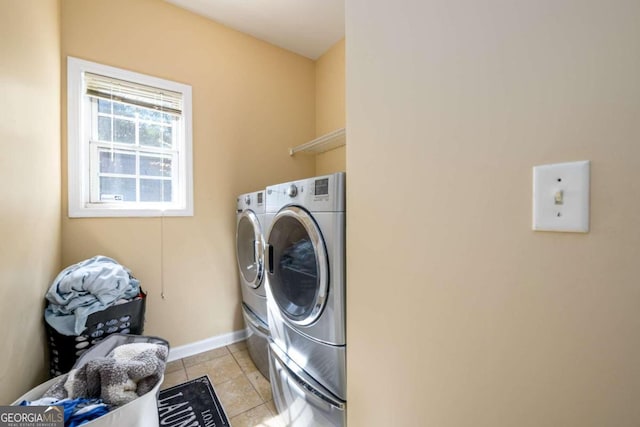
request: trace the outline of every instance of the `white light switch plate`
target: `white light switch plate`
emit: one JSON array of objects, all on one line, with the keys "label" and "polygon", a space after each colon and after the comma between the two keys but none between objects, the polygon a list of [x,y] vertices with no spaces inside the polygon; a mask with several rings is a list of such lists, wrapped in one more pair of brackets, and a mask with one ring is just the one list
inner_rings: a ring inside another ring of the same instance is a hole
[{"label": "white light switch plate", "polygon": [[590,182],[590,161],[585,161],[571,162],[537,166],[533,168],[533,230],[542,231],[581,232],[589,232],[589,204]]}]

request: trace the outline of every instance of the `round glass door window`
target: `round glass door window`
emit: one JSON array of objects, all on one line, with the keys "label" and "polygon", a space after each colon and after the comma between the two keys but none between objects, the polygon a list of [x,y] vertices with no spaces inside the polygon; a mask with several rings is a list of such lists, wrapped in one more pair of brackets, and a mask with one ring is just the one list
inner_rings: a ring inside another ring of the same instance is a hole
[{"label": "round glass door window", "polygon": [[259,223],[256,216],[252,211],[245,211],[242,215],[238,222],[236,240],[237,258],[239,269],[244,279],[251,287],[256,288],[261,284],[263,273],[264,263],[262,257],[263,255],[262,244],[263,246]]},{"label": "round glass door window", "polygon": [[275,216],[269,236],[270,254],[270,266],[269,277],[272,294],[282,313],[291,320],[300,324],[308,324],[314,321],[319,315],[324,305],[327,289],[327,279],[326,250],[317,226],[311,217],[302,209],[290,206]]}]

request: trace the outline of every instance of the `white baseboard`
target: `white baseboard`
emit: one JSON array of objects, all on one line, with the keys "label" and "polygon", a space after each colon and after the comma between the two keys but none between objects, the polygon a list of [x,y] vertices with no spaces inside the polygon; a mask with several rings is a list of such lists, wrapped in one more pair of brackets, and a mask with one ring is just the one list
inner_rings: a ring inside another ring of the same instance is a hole
[{"label": "white baseboard", "polygon": [[197,354],[203,352],[238,342],[247,338],[247,329],[235,331],[188,344],[171,348],[168,357],[168,362]]}]

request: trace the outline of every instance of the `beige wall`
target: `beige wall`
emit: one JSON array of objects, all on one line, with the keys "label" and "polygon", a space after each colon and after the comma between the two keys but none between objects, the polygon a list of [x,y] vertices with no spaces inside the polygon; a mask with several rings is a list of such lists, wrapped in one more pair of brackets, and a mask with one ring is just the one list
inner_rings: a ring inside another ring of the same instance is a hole
[{"label": "beige wall", "polygon": [[0,354],[0,405],[8,404],[46,377],[46,352],[43,323],[44,294],[60,267],[60,136],[59,115],[60,107],[59,84],[60,79],[59,40],[59,5],[57,1],[26,1],[0,0],[0,92],[2,100],[0,104],[0,140],[3,148],[0,157],[0,175],[3,212],[0,218],[0,233],[2,240],[0,247],[0,339],[2,347]]},{"label": "beige wall", "polygon": [[[348,376],[349,426],[640,426],[640,285],[640,78],[640,3],[566,0],[537,2],[410,0],[398,4],[381,0],[346,0],[348,146]],[[532,165],[586,159],[591,160],[591,231],[587,235],[531,231]]]},{"label": "beige wall", "polygon": [[346,171],[346,152],[345,145],[316,155],[315,159],[316,163],[316,176],[318,176],[342,171]]},{"label": "beige wall", "polygon": [[[66,214],[66,150],[63,142],[63,264],[67,265],[97,254],[111,256],[131,268],[149,294],[145,333],[164,336],[174,347],[244,328],[240,311],[240,295],[235,258],[235,202],[237,194],[256,190],[272,183],[313,176],[314,158],[288,156],[288,148],[314,137],[315,121],[314,93],[315,89],[314,65],[312,61],[234,31],[159,0],[102,0],[98,1],[64,0],[62,4],[62,57],[69,55],[189,84],[193,87],[193,132],[195,216],[182,218],[148,219],[69,219]],[[63,98],[63,127],[66,127],[66,106]],[[162,277],[166,299],[160,299]],[[161,262],[161,243],[165,249]]]},{"label": "beige wall", "polygon": [[[315,69],[316,91],[315,102],[316,138],[341,128],[345,128],[345,40],[342,39],[321,56],[316,62]],[[345,147],[341,147],[316,155],[316,176],[346,170]]]}]

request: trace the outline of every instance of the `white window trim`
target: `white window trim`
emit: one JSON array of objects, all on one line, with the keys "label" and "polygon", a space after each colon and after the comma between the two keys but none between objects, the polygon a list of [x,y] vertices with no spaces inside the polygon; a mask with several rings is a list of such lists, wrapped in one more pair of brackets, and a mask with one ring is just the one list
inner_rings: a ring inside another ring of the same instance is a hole
[{"label": "white window trim", "polygon": [[[191,86],[72,57],[67,57],[67,139],[68,161],[68,216],[72,218],[81,217],[147,217],[170,216],[193,216],[193,170],[192,147],[192,95]],[[117,203],[102,203],[98,206],[90,203],[89,172],[90,153],[84,115],[88,113],[82,109],[84,92],[82,75],[85,71],[182,93],[183,97],[183,107],[184,145],[181,150],[178,178],[181,186],[182,180],[186,184],[184,193],[172,208],[162,207],[134,208]]]}]

